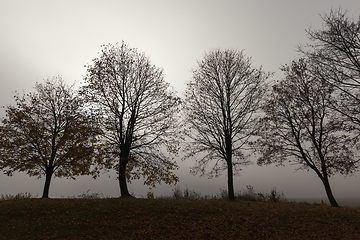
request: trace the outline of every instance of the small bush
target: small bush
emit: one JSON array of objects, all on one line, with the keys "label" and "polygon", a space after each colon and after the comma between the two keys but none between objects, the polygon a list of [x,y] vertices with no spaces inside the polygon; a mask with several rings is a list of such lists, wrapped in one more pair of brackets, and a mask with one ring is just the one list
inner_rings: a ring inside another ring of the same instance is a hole
[{"label": "small bush", "polygon": [[218,197],[222,199],[228,199],[229,197],[228,190],[224,188],[220,188],[220,193]]},{"label": "small bush", "polygon": [[283,193],[279,194],[276,189],[277,188],[273,188],[270,193],[270,194],[265,193],[265,194],[260,192],[256,193],[253,186],[248,185],[246,186],[247,190],[242,192],[240,191],[236,196],[237,200],[238,199],[249,201],[269,202],[285,202],[287,201]]},{"label": "small bush", "polygon": [[172,198],[175,199],[202,199],[201,193],[194,190],[190,191],[186,185],[186,188],[182,191],[180,187],[181,186],[176,186],[175,189],[171,190],[173,191]]},{"label": "small bush", "polygon": [[248,200],[252,201],[256,201],[256,194],[253,186],[249,185],[247,185],[246,188],[247,188],[247,192],[245,194],[245,198]]},{"label": "small bush", "polygon": [[[283,193],[279,194],[275,187],[271,190],[270,194],[256,193],[253,186],[247,185],[245,191],[240,191],[235,195],[236,199],[248,201],[272,202],[287,202],[287,201]],[[201,193],[193,190],[189,190],[187,186],[182,192],[180,186],[176,186],[172,191],[173,192],[171,196],[161,196],[157,198],[166,199],[202,199],[206,200],[215,199],[228,199],[228,190],[224,188],[220,188],[220,192],[216,195],[209,195],[201,196]],[[149,199],[149,193],[152,194],[149,191],[148,196]]]},{"label": "small bush", "polygon": [[176,199],[182,199],[183,197],[182,192],[180,186],[176,186],[175,189],[171,190],[173,191],[173,198]]},{"label": "small bush", "polygon": [[256,201],[257,199],[257,195],[254,190],[254,187],[250,185],[247,185],[246,188],[247,188],[246,191],[241,192],[241,191],[236,194],[236,198],[239,199],[249,201]]},{"label": "small bush", "polygon": [[86,193],[81,194],[77,196],[77,198],[90,199],[94,199],[107,198],[107,196],[103,196],[105,195],[99,192],[89,193],[90,189],[88,189]]},{"label": "small bush", "polygon": [[189,199],[190,197],[190,193],[187,186],[186,187],[183,191],[183,198],[185,199]]},{"label": "small bush", "polygon": [[277,193],[276,188],[273,188],[270,193],[269,200],[272,202],[279,202],[280,200],[280,195]]},{"label": "small bush", "polygon": [[257,201],[266,202],[287,202],[287,200],[283,193],[279,194],[276,189],[277,188],[273,188],[270,193],[271,194],[267,194],[259,193],[257,195]]},{"label": "small bush", "polygon": [[198,192],[194,190],[192,190],[191,192],[190,190],[189,199],[203,199],[201,195],[201,192]]},{"label": "small bush", "polygon": [[149,191],[147,194],[147,198],[150,199],[154,199],[154,193]]},{"label": "small bush", "polygon": [[26,193],[19,193],[15,195],[10,195],[12,194],[6,195],[4,195],[2,194],[0,199],[1,201],[8,200],[26,199],[34,198],[33,197],[30,193],[24,192]]}]

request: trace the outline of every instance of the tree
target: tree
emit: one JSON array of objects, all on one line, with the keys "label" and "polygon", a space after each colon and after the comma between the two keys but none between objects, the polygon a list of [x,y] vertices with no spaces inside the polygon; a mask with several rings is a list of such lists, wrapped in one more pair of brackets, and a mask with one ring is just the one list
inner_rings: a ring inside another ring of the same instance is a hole
[{"label": "tree", "polygon": [[[223,50],[217,49],[205,55],[203,60],[198,63],[198,68],[194,70],[192,80],[188,83],[186,91],[185,108],[185,116],[188,127],[186,135],[190,140],[186,148],[187,154],[184,158],[192,158],[199,155],[201,157],[196,159],[197,164],[192,169],[193,174],[201,173],[201,176],[207,175],[210,177],[219,176],[221,172],[227,169],[229,199],[235,200],[233,182],[233,175],[241,170],[239,165],[248,163],[244,151],[246,145],[248,140],[252,135],[256,128],[256,119],[255,114],[259,107],[265,80],[271,75],[263,72],[261,69],[256,69],[251,66],[251,59],[244,56],[243,51],[231,50]],[[211,170],[207,172],[206,168],[213,160],[215,163]]]},{"label": "tree", "polygon": [[302,58],[298,61],[293,61],[291,66],[284,66],[282,69],[285,75],[284,79],[274,85],[271,93],[267,98],[263,107],[265,115],[260,121],[262,127],[259,131],[260,138],[257,141],[256,148],[262,155],[258,160],[259,165],[275,163],[282,165],[285,161],[294,162],[301,165],[300,169],[313,170],[321,180],[325,188],[327,196],[332,206],[338,206],[331,189],[329,181],[329,177],[336,173],[349,174],[357,170],[359,166],[354,158],[354,148],[358,140],[353,136],[352,132],[347,129],[338,112],[329,107],[336,98],[334,94],[334,86],[325,81],[320,80],[313,76],[308,68],[312,65]]},{"label": "tree", "polygon": [[146,185],[154,186],[162,181],[169,184],[178,182],[178,178],[172,171],[178,168],[176,163],[170,155],[164,152],[176,153],[178,149],[178,126],[177,115],[181,101],[169,87],[168,83],[164,81],[163,71],[150,63],[149,58],[135,49],[130,48],[123,42],[122,44],[103,46],[102,52],[98,58],[93,59],[93,64],[87,67],[88,74],[85,79],[86,84],[83,88],[83,95],[87,97],[92,108],[97,112],[98,120],[103,132],[102,136],[108,147],[108,167],[117,169],[121,196],[125,197],[130,196],[127,186],[127,181],[144,177]]},{"label": "tree", "polygon": [[36,83],[35,87],[35,92],[20,96],[17,93],[14,98],[16,106],[6,106],[6,115],[3,119],[0,128],[0,167],[6,174],[11,176],[14,171],[21,171],[25,172],[31,176],[40,176],[45,175],[45,183],[42,198],[48,198],[50,183],[52,176],[74,178],[79,175],[90,174],[96,177],[98,174],[98,168],[92,165],[95,163],[97,150],[97,138],[98,132],[96,127],[93,123],[82,107],[83,104],[72,87],[67,86],[62,79],[60,75],[51,79],[44,80],[44,83]]},{"label": "tree", "polygon": [[360,131],[360,40],[360,17],[356,20],[347,18],[347,12],[340,9],[336,11],[332,10],[329,15],[322,16],[324,27],[320,30],[307,30],[308,36],[313,43],[298,49],[307,57],[311,59],[313,67],[311,68],[312,72],[316,77],[333,85],[338,92],[338,101],[334,102],[333,107],[353,123],[355,123],[355,127]]}]

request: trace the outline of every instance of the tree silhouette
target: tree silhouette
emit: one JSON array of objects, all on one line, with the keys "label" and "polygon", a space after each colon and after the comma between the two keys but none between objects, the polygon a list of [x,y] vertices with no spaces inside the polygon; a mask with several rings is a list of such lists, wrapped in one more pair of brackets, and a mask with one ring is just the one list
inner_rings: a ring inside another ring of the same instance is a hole
[{"label": "tree silhouette", "polygon": [[[264,81],[270,76],[260,69],[256,69],[251,66],[250,58],[245,57],[242,51],[232,50],[214,50],[204,56],[204,59],[198,63],[198,68],[193,71],[193,79],[188,83],[186,91],[185,107],[186,123],[188,128],[186,134],[190,141],[186,148],[187,154],[185,158],[196,158],[197,165],[191,169],[194,174],[201,173],[201,176],[205,175],[218,177],[222,171],[227,170],[229,199],[235,199],[233,183],[233,174],[240,171],[240,165],[248,163],[245,155],[243,151],[246,145],[248,140],[256,129],[256,119],[255,114],[259,107],[263,89]],[[206,167],[213,161],[216,162],[208,173]]]},{"label": "tree silhouette", "polygon": [[178,178],[172,171],[178,168],[176,163],[170,155],[165,155],[165,151],[169,153],[176,153],[178,149],[178,126],[177,115],[179,111],[180,100],[170,88],[168,83],[164,81],[163,71],[150,63],[149,58],[135,49],[130,48],[123,42],[122,44],[104,46],[99,57],[94,59],[92,65],[87,66],[88,73],[85,79],[85,85],[82,90],[83,95],[87,97],[90,106],[96,113],[98,121],[101,126],[103,133],[102,137],[107,144],[108,167],[117,169],[121,196],[130,196],[126,182],[144,176],[146,185],[154,186],[162,181],[169,184],[178,182]]},{"label": "tree silhouette", "polygon": [[96,177],[99,173],[95,160],[97,160],[98,155],[97,146],[97,135],[100,133],[90,117],[82,107],[83,103],[77,95],[73,88],[66,85],[60,76],[48,79],[43,83],[36,83],[34,92],[21,97],[17,93],[14,97],[16,106],[6,106],[6,115],[0,127],[0,167],[7,175],[11,175],[15,171],[21,171],[25,172],[31,176],[36,176],[40,177],[45,174],[45,183],[42,198],[48,198],[50,183],[52,176],[74,178],[78,175],[90,174]]},{"label": "tree silhouette", "polygon": [[347,129],[345,124],[339,116],[340,114],[331,107],[332,102],[336,100],[336,95],[334,96],[334,86],[313,76],[309,69],[312,65],[303,58],[298,61],[293,61],[291,66],[285,66],[281,69],[285,74],[285,78],[275,84],[272,91],[267,98],[263,107],[265,115],[260,121],[262,127],[259,131],[260,139],[258,139],[255,147],[262,155],[258,160],[259,165],[275,163],[281,165],[286,161],[294,162],[301,165],[300,169],[310,169],[314,171],[322,182],[325,188],[327,196],[332,206],[338,206],[331,189],[329,181],[329,177],[336,173],[349,174],[357,170],[359,166],[356,160],[354,160],[354,152],[357,140],[352,131]]}]

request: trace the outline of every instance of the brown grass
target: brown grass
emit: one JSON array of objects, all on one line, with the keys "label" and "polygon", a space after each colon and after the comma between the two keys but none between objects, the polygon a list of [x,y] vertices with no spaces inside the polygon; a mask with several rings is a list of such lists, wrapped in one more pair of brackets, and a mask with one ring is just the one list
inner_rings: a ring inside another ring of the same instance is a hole
[{"label": "brown grass", "polygon": [[112,199],[27,199],[0,201],[0,239],[360,239],[360,208],[335,208],[323,205],[287,203],[253,202],[239,201],[233,202],[225,200],[187,200],[157,199]]}]

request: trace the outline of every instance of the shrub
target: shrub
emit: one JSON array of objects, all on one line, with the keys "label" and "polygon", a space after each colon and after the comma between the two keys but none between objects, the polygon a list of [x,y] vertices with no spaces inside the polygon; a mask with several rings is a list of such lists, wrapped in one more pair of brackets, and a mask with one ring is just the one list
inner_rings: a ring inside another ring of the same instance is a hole
[{"label": "shrub", "polygon": [[[279,194],[275,187],[271,190],[270,194],[256,193],[253,186],[247,185],[245,191],[239,191],[236,195],[236,199],[248,201],[272,202],[287,202],[287,201],[283,193]],[[194,190],[189,190],[187,186],[182,192],[180,186],[176,186],[172,191],[172,195],[170,197],[162,196],[158,198],[167,199],[202,199],[206,200],[215,199],[228,199],[228,190],[224,188],[220,188],[220,192],[216,195],[209,195],[201,196],[201,193]],[[151,192],[148,193],[148,198],[151,198]]]},{"label": "shrub", "polygon": [[[88,189],[86,193],[81,194],[77,196],[77,198],[90,199],[95,199],[106,198],[108,197],[103,194],[99,192],[89,193],[90,189]],[[75,199],[75,196],[74,197]]]},{"label": "shrub", "polygon": [[257,201],[268,202],[287,202],[287,200],[283,193],[281,193],[281,194],[277,192],[276,188],[273,188],[270,193],[271,194],[267,194],[259,193],[257,195]]},{"label": "shrub", "polygon": [[270,193],[269,200],[272,202],[279,202],[280,200],[280,195],[277,193],[276,188],[273,188]]},{"label": "shrub", "polygon": [[150,199],[154,199],[154,193],[149,191],[147,194],[147,198]]},{"label": "shrub", "polygon": [[182,192],[180,186],[176,186],[175,189],[171,190],[173,191],[173,198],[176,199],[182,199],[183,197]]},{"label": "shrub", "polygon": [[228,196],[228,190],[224,188],[220,188],[220,193],[218,197],[222,199],[228,199],[229,194]]},{"label": "shrub", "polygon": [[247,188],[247,192],[245,194],[245,198],[248,200],[252,201],[256,201],[256,194],[254,190],[254,187],[250,185],[247,185],[246,188]]},{"label": "shrub", "polygon": [[8,200],[25,199],[29,199],[34,197],[30,193],[24,192],[26,193],[19,193],[15,195],[16,196],[10,194],[8,195],[4,195],[2,194],[0,199],[1,201]]},{"label": "shrub", "polygon": [[201,192],[198,192],[194,190],[192,190],[191,192],[190,190],[189,199],[203,199],[202,195],[201,197]]},{"label": "shrub", "polygon": [[247,188],[246,191],[240,191],[236,194],[236,198],[239,199],[249,201],[256,201],[257,199],[257,195],[254,190],[254,187],[250,185],[247,185],[246,188]]},{"label": "shrub", "polygon": [[253,186],[247,185],[246,188],[247,188],[246,191],[241,192],[241,190],[237,195],[236,193],[236,198],[239,199],[249,201],[269,202],[285,202],[287,201],[283,193],[279,194],[276,189],[277,188],[273,188],[270,193],[270,194],[265,193],[265,194],[260,192],[256,193]]},{"label": "shrub", "polygon": [[190,191],[186,185],[186,188],[182,191],[180,187],[181,186],[176,186],[175,189],[172,190],[173,192],[172,198],[175,199],[202,199],[201,193],[194,190]]}]

